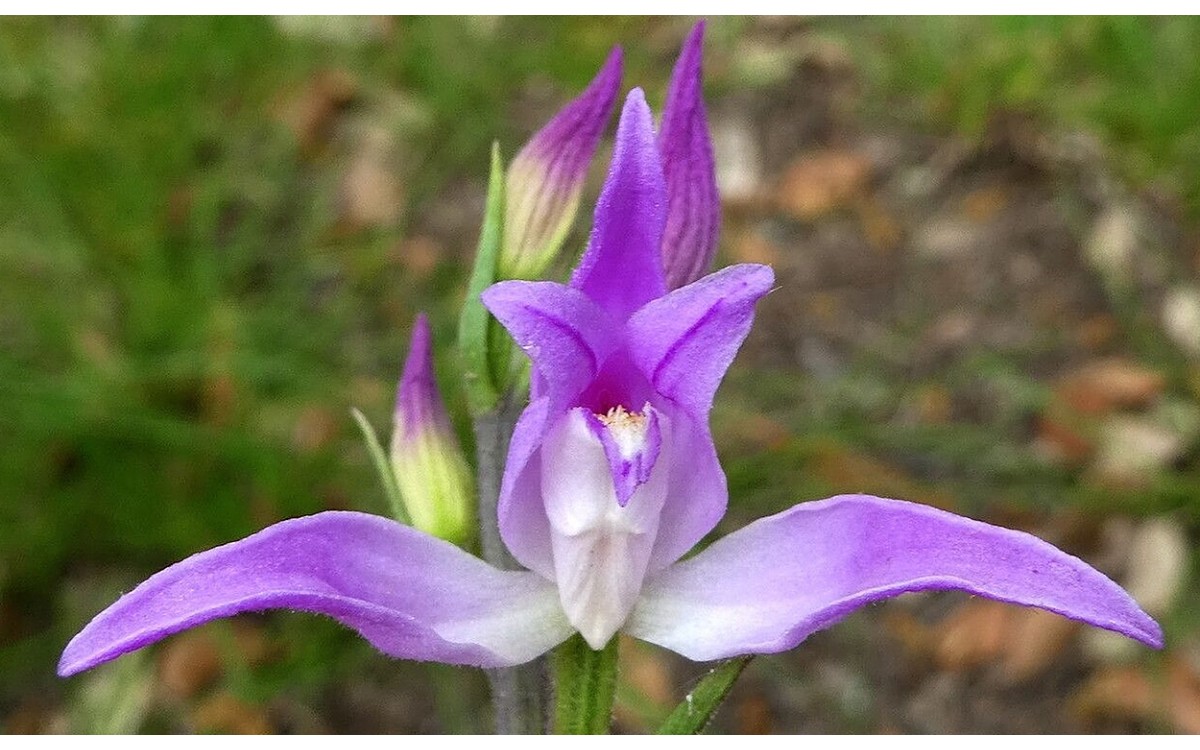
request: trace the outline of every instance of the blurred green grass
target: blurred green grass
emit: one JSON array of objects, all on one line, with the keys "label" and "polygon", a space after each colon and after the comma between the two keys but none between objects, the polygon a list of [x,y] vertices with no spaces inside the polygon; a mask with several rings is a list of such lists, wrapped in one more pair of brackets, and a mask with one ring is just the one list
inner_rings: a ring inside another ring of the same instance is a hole
[{"label": "blurred green grass", "polygon": [[[437,335],[448,344],[472,236],[464,236],[428,277],[417,277],[395,262],[397,242],[410,232],[409,222],[436,209],[455,180],[479,181],[493,137],[511,154],[533,127],[517,104],[533,82],[559,102],[587,81],[611,44],[625,43],[628,82],[661,93],[684,22],[580,19],[91,19],[36,19],[0,21],[0,395],[0,605],[0,705],[13,703],[30,682],[62,689],[49,675],[59,647],[90,612],[66,612],[57,592],[64,581],[114,566],[140,574],[190,553],[249,533],[274,520],[333,507],[385,510],[347,409],[359,404],[383,427],[412,315],[431,309]],[[1007,107],[1031,111],[1054,129],[1082,129],[1099,137],[1131,180],[1177,193],[1193,218],[1200,206],[1200,22],[1195,19],[929,19],[813,20],[814,32],[843,42],[861,76],[868,113],[899,109],[918,126],[978,137],[992,114]],[[286,117],[287,107],[313,78],[328,70],[351,71],[357,89],[352,101],[417,156],[404,172],[404,209],[384,225],[339,230],[338,182],[344,154],[304,146]],[[978,436],[876,434],[849,418],[803,421],[813,440],[893,441],[977,458]],[[730,466],[731,486],[747,490],[794,456],[739,457]],[[711,38],[718,55],[733,58],[745,20],[714,21]],[[312,681],[339,668],[312,647],[288,662]],[[361,645],[322,624],[320,647],[356,654]],[[729,65],[709,83],[716,97],[743,84]],[[438,363],[447,383],[456,369],[448,347]],[[1030,476],[997,456],[996,475]],[[785,489],[822,488],[800,474]],[[461,393],[447,393],[461,420]]]},{"label": "blurred green grass", "polygon": [[849,43],[876,106],[900,107],[915,121],[978,135],[995,113],[1007,107],[1035,114],[1052,130],[1082,130],[1098,137],[1131,181],[1143,185],[1153,184],[1182,199],[1192,219],[1200,213],[1200,79],[1200,18],[1145,18],[1125,17],[983,17],[838,20],[828,26]]}]

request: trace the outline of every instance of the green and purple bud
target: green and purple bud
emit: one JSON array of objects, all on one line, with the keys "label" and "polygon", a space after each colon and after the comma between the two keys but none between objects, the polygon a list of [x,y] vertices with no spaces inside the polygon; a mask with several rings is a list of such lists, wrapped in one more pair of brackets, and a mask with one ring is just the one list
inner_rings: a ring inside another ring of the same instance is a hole
[{"label": "green and purple bud", "polygon": [[539,277],[554,259],[574,221],[590,163],[609,120],[622,75],[622,51],[617,46],[584,92],[557,113],[520,151],[509,166],[505,188],[505,216],[497,279],[534,279]]},{"label": "green and purple bud", "polygon": [[667,213],[662,245],[662,253],[667,289],[676,289],[691,283],[708,273],[716,252],[720,220],[720,202],[716,183],[713,150],[703,98],[702,83],[702,49],[705,24],[701,20],[693,28],[683,46],[672,73],[657,139],[667,190]]},{"label": "green and purple bud", "polygon": [[473,484],[469,468],[451,425],[434,377],[430,329],[425,314],[416,318],[409,352],[398,388],[390,456],[401,499],[413,526],[434,536],[458,543],[465,541],[471,534],[473,514]]}]

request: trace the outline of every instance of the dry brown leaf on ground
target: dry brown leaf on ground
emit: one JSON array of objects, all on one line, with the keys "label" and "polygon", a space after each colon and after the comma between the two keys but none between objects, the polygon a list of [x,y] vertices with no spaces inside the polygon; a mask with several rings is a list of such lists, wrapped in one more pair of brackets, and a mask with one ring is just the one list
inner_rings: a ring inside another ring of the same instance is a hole
[{"label": "dry brown leaf on ground", "polygon": [[902,238],[903,232],[900,222],[884,205],[870,196],[864,196],[855,202],[857,213],[864,235],[874,248],[882,252],[890,252],[896,248]]},{"label": "dry brown leaf on ground", "polygon": [[1085,723],[1092,724],[1103,718],[1112,718],[1138,721],[1147,719],[1153,712],[1156,701],[1155,690],[1140,667],[1129,666],[1104,669],[1095,673],[1073,698],[1074,710]]},{"label": "dry brown leaf on ground", "polygon": [[1174,731],[1192,734],[1200,733],[1200,678],[1183,659],[1171,654],[1167,659],[1164,674],[1149,674],[1146,668],[1135,666],[1111,668],[1096,673],[1074,698],[1075,709],[1084,720],[1094,722],[1101,718],[1115,718],[1151,723],[1167,723]]},{"label": "dry brown leaf on ground", "polygon": [[237,658],[250,665],[257,666],[268,662],[279,653],[261,626],[242,619],[186,631],[167,641],[158,654],[158,681],[168,693],[177,698],[192,697],[216,682],[224,671],[222,643],[222,635],[216,629],[227,629],[232,638]]},{"label": "dry brown leaf on ground", "polygon": [[[678,701],[674,690],[670,664],[660,651],[626,636],[621,636],[619,647],[619,677],[636,693],[638,700],[646,702],[655,711],[665,716]],[[646,725],[645,717],[634,708],[618,700],[614,709],[618,724],[632,731],[652,731],[655,727]]]},{"label": "dry brown leaf on ground", "polygon": [[737,416],[721,423],[721,444],[734,444],[753,452],[778,450],[786,446],[792,438],[792,432],[781,423],[765,415],[758,413],[742,413]]},{"label": "dry brown leaf on ground", "polygon": [[1010,198],[1008,189],[1001,185],[992,185],[979,188],[967,194],[962,201],[963,212],[971,220],[978,223],[983,223],[993,218],[998,214],[1009,204]]},{"label": "dry brown leaf on ground", "polygon": [[958,505],[955,499],[948,491],[927,487],[913,478],[902,468],[836,444],[828,444],[817,447],[810,467],[815,476],[828,483],[834,492],[863,492],[886,497],[903,498],[945,510],[954,510]]},{"label": "dry brown leaf on ground", "polygon": [[774,723],[769,702],[760,690],[749,690],[737,702],[734,712],[737,733],[749,735],[764,734],[772,734]]},{"label": "dry brown leaf on ground", "polygon": [[436,269],[438,265],[446,256],[445,248],[435,239],[426,235],[419,235],[406,239],[397,244],[389,254],[389,260],[401,265],[414,281],[422,281],[428,279]]},{"label": "dry brown leaf on ground", "polygon": [[1148,406],[1162,393],[1166,383],[1165,376],[1160,372],[1141,363],[1121,358],[1106,358],[1091,362],[1061,378],[1055,388],[1055,396],[1079,414],[1101,415],[1123,410],[1137,409]]},{"label": "dry brown leaf on ground", "polygon": [[866,156],[847,150],[834,148],[811,151],[796,158],[786,170],[776,189],[776,200],[781,210],[793,217],[805,221],[815,219],[832,211],[851,206],[867,187],[870,176],[870,161]]},{"label": "dry brown leaf on ground", "polygon": [[189,698],[215,682],[222,673],[221,655],[215,640],[206,628],[186,631],[167,641],[158,656],[158,679],[163,688],[175,698]]},{"label": "dry brown leaf on ground", "polygon": [[398,222],[403,212],[405,196],[400,180],[397,163],[397,146],[393,133],[384,126],[371,126],[364,130],[342,179],[340,189],[341,220],[349,230],[354,231],[369,227],[390,226]]},{"label": "dry brown leaf on ground", "polygon": [[780,266],[783,253],[779,246],[757,231],[752,230],[737,234],[731,245],[731,252],[735,260],[739,263],[756,263],[776,266]]},{"label": "dry brown leaf on ground", "polygon": [[937,627],[937,643],[934,653],[935,662],[940,669],[953,672],[967,671],[993,662],[1000,658],[1006,646],[1014,610],[1013,606],[987,600],[975,599],[963,604]]},{"label": "dry brown leaf on ground", "polygon": [[1057,660],[1080,630],[1078,623],[1051,612],[1033,608],[1023,608],[1013,613],[1001,662],[1001,672],[1006,681],[1014,683],[1026,681],[1044,673]]},{"label": "dry brown leaf on ground", "polygon": [[319,72],[311,78],[302,90],[283,106],[282,116],[304,154],[310,155],[324,146],[329,140],[336,118],[353,101],[358,89],[357,79],[346,70],[334,69]]},{"label": "dry brown leaf on ground", "polygon": [[199,703],[191,713],[191,719],[198,731],[203,732],[223,734],[273,734],[273,728],[263,707],[246,702],[227,692],[220,692]]}]

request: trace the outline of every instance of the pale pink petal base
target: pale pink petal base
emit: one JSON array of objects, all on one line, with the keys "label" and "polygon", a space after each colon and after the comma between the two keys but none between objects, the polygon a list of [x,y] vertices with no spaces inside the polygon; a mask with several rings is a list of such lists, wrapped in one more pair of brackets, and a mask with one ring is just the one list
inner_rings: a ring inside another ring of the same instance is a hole
[{"label": "pale pink petal base", "polygon": [[814,632],[830,626],[865,604],[907,592],[953,588],[995,600],[1042,608],[1097,627],[1112,630],[1156,648],[1162,647],[1162,630],[1122,588],[1084,562],[1029,534],[1000,528],[921,505],[863,495],[847,495],[801,505],[749,525],[650,580],[626,630],[630,635],[661,645],[694,660],[713,660],[741,654],[777,653],[792,648]]},{"label": "pale pink petal base", "polygon": [[352,512],[329,512],[279,523],[244,539],[193,556],[151,577],[93,619],[66,647],[57,670],[62,677],[75,674],[198,624],[243,612],[282,608],[327,615],[360,633],[376,648],[392,657],[486,667],[509,666],[529,661],[569,637],[572,630],[561,609],[555,587],[536,573],[499,571],[452,545],[382,517]]}]

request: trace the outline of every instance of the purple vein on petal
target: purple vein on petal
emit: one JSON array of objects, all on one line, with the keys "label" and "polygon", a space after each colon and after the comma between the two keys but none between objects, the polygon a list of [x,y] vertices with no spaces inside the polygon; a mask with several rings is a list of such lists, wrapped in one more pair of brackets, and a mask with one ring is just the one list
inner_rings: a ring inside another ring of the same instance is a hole
[{"label": "purple vein on petal", "polygon": [[770,290],[774,282],[774,272],[767,266],[744,264],[725,268],[652,302],[636,312],[627,323],[626,332],[636,364],[652,382],[656,390],[687,409],[699,422],[706,419],[715,391],[750,329],[756,302]]},{"label": "purple vein on petal", "polygon": [[517,344],[530,358],[539,376],[539,395],[543,387],[557,409],[580,394],[592,380],[615,345],[614,327],[605,312],[580,291],[554,282],[505,281],[491,286],[482,293],[481,298],[485,306],[509,332]]}]

